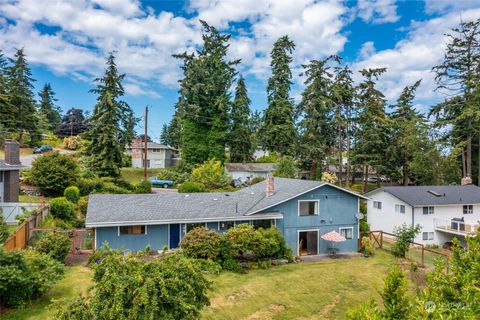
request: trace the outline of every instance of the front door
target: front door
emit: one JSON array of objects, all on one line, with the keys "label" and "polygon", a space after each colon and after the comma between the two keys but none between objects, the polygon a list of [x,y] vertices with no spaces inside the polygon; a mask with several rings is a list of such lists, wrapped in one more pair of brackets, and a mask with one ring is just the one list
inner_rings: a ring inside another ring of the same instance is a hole
[{"label": "front door", "polygon": [[170,235],[169,248],[177,248],[180,240],[180,224],[171,224],[169,225],[170,231]]},{"label": "front door", "polygon": [[311,255],[317,255],[318,253],[318,230],[313,230],[315,231],[303,231],[299,232],[298,242],[299,254],[300,256]]}]

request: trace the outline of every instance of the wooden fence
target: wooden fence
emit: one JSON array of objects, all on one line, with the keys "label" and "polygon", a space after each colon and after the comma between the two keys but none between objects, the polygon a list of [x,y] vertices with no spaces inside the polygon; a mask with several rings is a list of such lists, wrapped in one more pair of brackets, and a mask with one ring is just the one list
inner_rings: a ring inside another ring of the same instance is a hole
[{"label": "wooden fence", "polygon": [[[451,255],[450,251],[444,249],[436,248],[438,249],[428,248],[422,244],[411,241],[409,243],[409,250],[406,255],[407,259],[418,263],[418,265],[424,268],[430,268],[434,267],[435,259],[440,258],[445,259],[445,265],[447,274],[448,272],[449,264],[449,260]],[[383,249],[389,251],[391,251],[396,242],[396,236],[397,235],[382,231],[370,231],[368,235],[373,242],[375,247]]]},{"label": "wooden fence", "polygon": [[37,208],[34,212],[30,218],[29,218],[21,224],[19,226],[15,231],[4,243],[4,247],[6,251],[10,251],[16,249],[24,249],[33,235],[33,230],[39,226],[45,217],[49,212],[51,206],[44,204]]}]

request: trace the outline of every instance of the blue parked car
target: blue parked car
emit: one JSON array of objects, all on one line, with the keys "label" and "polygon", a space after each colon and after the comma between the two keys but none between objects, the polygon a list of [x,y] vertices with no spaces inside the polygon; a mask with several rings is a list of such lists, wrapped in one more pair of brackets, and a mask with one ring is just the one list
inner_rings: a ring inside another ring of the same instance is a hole
[{"label": "blue parked car", "polygon": [[33,153],[35,154],[48,152],[53,150],[53,147],[49,145],[43,145],[38,147],[37,147],[33,149]]},{"label": "blue parked car", "polygon": [[174,182],[170,180],[167,180],[159,179],[156,177],[150,177],[149,180],[151,182],[152,186],[161,186],[164,188],[172,187],[174,184]]}]

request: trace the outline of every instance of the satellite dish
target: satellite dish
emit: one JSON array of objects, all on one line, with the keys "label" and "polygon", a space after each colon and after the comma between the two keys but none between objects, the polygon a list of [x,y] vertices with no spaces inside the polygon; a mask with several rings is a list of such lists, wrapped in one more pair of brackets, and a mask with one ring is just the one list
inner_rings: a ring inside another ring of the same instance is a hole
[{"label": "satellite dish", "polygon": [[360,212],[359,211],[356,215],[356,217],[359,221],[360,220],[364,218],[364,214]]}]

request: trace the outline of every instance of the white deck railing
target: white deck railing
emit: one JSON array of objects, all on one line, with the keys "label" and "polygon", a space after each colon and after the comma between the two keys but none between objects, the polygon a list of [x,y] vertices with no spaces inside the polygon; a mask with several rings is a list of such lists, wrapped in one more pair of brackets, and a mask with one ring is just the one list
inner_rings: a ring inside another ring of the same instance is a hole
[{"label": "white deck railing", "polygon": [[465,235],[472,234],[478,231],[479,227],[479,224],[470,224],[450,219],[442,219],[434,218],[434,225],[436,230],[443,231],[454,234]]},{"label": "white deck railing", "polygon": [[2,209],[4,218],[7,224],[13,224],[17,223],[15,218],[22,213],[27,211],[31,211],[36,209],[40,207],[41,203],[24,203],[4,202],[0,202],[0,209]]}]

